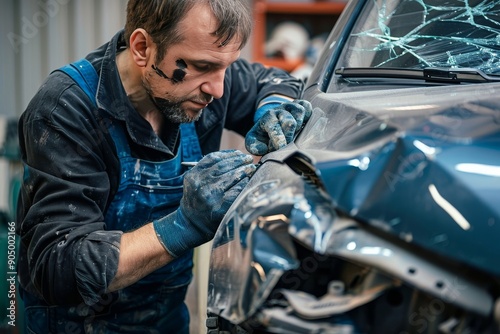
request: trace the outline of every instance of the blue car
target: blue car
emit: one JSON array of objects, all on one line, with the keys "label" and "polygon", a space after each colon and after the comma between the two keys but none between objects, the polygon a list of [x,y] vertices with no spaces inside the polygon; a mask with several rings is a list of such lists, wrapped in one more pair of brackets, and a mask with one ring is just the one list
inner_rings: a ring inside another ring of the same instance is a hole
[{"label": "blue car", "polygon": [[207,333],[500,333],[500,0],[358,0],[349,2],[329,36],[321,55],[307,81],[302,97],[312,103],[314,113],[293,142],[283,149],[264,156],[260,167],[224,219],[215,237],[211,251],[208,296]]}]

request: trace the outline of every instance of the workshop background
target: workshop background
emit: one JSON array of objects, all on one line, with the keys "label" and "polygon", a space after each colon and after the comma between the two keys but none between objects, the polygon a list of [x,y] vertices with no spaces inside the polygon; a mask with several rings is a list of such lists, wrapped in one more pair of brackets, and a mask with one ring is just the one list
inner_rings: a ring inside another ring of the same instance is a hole
[{"label": "workshop background", "polygon": [[[54,69],[85,56],[90,51],[108,41],[125,23],[126,0],[2,0],[0,15],[0,102],[0,255],[0,275],[7,275],[7,223],[15,220],[16,199],[20,184],[21,172],[17,142],[17,120],[48,74]],[[291,1],[273,0],[248,0],[254,11],[255,23],[253,36],[242,54],[243,58],[262,62],[267,65],[279,67],[305,80],[321,49],[325,38],[345,5],[345,1],[295,0]],[[188,295],[188,303],[192,318],[192,333],[205,333],[205,312],[208,263],[210,244],[205,244],[195,251],[195,278]],[[22,333],[22,314],[18,309],[15,327],[9,326],[6,311],[8,304],[6,279],[0,276],[0,333]],[[244,150],[242,138],[232,132],[225,132],[222,148],[236,148]]]}]

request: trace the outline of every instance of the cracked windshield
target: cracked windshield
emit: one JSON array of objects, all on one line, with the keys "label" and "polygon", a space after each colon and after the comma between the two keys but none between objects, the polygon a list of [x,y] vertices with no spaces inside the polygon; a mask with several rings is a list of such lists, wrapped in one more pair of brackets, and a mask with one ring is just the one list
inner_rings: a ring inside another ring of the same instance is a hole
[{"label": "cracked windshield", "polygon": [[451,1],[435,0],[404,0],[398,1],[373,0],[357,22],[336,67],[364,67],[422,69],[428,67],[465,68],[475,68],[491,75],[500,74],[500,1],[482,0],[455,0]]}]

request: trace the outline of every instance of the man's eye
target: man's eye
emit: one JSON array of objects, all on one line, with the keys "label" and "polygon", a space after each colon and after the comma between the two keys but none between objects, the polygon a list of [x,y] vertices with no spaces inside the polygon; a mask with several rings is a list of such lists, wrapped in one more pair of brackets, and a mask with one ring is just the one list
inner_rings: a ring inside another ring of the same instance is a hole
[{"label": "man's eye", "polygon": [[204,72],[211,70],[209,69],[211,68],[207,65],[194,65],[194,67],[197,71]]}]

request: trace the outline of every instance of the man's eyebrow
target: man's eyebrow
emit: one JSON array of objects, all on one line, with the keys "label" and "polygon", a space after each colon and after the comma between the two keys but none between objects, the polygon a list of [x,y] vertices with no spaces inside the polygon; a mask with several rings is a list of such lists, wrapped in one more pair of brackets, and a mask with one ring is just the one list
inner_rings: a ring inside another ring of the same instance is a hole
[{"label": "man's eyebrow", "polygon": [[219,68],[226,67],[226,65],[225,65],[220,62],[216,62],[203,59],[198,59],[196,60],[186,60],[190,63],[196,66],[207,66],[213,68]]}]

